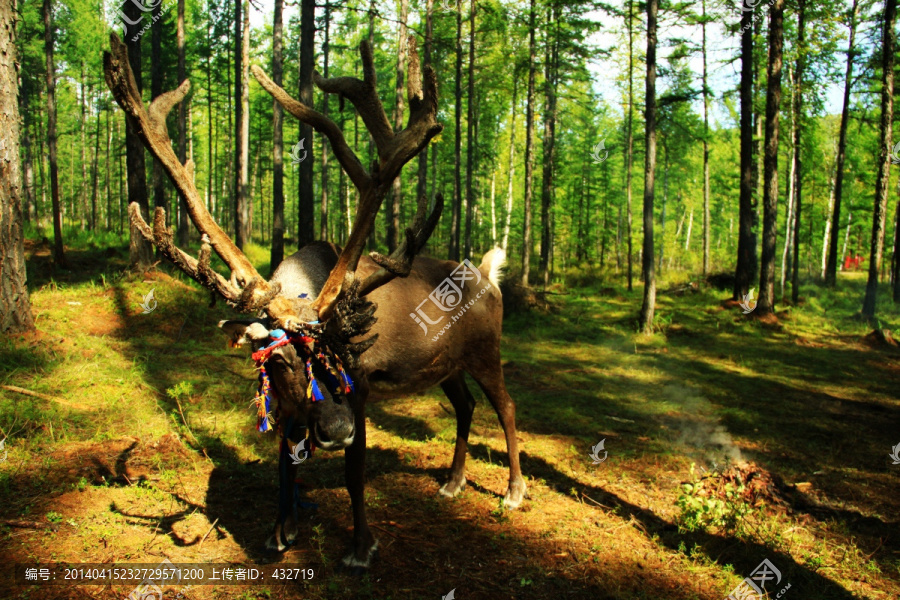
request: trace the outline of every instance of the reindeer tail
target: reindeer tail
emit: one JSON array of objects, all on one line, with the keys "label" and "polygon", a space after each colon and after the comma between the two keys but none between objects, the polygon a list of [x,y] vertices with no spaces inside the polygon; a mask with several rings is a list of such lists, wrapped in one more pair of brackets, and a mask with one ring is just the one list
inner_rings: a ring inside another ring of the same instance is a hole
[{"label": "reindeer tail", "polygon": [[493,285],[499,290],[500,282],[503,275],[502,271],[506,265],[506,252],[502,249],[497,247],[486,253],[479,268],[488,278]]}]

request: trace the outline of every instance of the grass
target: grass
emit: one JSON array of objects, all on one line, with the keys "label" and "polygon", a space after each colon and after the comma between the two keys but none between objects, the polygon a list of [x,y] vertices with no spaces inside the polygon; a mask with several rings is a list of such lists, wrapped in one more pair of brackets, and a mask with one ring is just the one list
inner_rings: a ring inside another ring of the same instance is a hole
[{"label": "grass", "polygon": [[[470,437],[469,487],[452,501],[437,496],[451,458],[456,426],[449,403],[437,389],[414,397],[381,400],[368,406],[368,516],[382,551],[369,575],[356,579],[335,570],[353,530],[341,456],[319,452],[301,467],[303,495],[320,508],[302,517],[300,542],[278,561],[315,568],[313,581],[297,586],[197,586],[184,591],[183,598],[419,598],[444,596],[453,588],[459,598],[723,599],[767,557],[781,572],[787,599],[896,598],[900,593],[897,470],[887,455],[897,442],[898,352],[870,347],[862,340],[870,328],[854,317],[861,303],[864,274],[842,274],[837,291],[826,291],[811,281],[802,286],[799,306],[779,308],[779,324],[763,324],[722,303],[728,294],[708,288],[683,296],[659,295],[658,332],[646,337],[634,329],[642,290],[627,291],[614,280],[552,296],[553,312],[506,315],[503,344],[506,380],[516,404],[523,465],[531,496],[518,512],[503,511],[500,503],[508,472],[503,435],[487,402],[479,400]],[[276,454],[273,440],[253,428],[254,371],[247,355],[227,349],[215,322],[233,315],[221,303],[209,309],[207,293],[162,270],[136,276],[125,273],[126,252],[114,239],[70,249],[71,271],[53,271],[44,245],[28,244],[29,274],[37,333],[0,339],[0,384],[26,388],[56,401],[0,391],[0,425],[7,434],[8,459],[0,464],[0,557],[7,563],[34,561],[265,563],[261,547],[272,526],[276,503]],[[694,494],[687,502],[684,485],[697,483],[699,468],[724,470],[748,459],[774,482],[753,510]],[[123,598],[131,587],[52,587],[54,598]],[[47,590],[1,581],[0,598],[44,598]],[[879,314],[885,328],[897,329],[900,312],[881,289]],[[266,249],[252,246],[248,254],[261,272],[268,272]],[[590,448],[604,438],[608,461],[592,465]],[[143,315],[139,303],[152,288],[159,307]],[[53,527],[23,528],[16,521],[38,522]]]}]

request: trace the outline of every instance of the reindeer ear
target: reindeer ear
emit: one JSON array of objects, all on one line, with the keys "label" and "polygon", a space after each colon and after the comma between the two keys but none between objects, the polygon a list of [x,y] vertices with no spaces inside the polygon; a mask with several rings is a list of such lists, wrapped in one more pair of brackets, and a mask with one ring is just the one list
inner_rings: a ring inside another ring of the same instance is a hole
[{"label": "reindeer ear", "polygon": [[218,325],[225,332],[228,337],[228,342],[230,347],[238,347],[249,343],[254,345],[254,347],[268,339],[269,331],[267,320],[261,319],[253,319],[249,320],[221,320]]}]

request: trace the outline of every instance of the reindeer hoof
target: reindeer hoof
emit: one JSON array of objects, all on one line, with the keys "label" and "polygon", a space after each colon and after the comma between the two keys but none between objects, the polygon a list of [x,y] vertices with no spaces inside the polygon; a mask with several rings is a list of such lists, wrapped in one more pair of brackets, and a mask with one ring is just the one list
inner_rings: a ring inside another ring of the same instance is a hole
[{"label": "reindeer hoof", "polygon": [[526,487],[524,481],[518,481],[510,484],[503,501],[503,507],[509,510],[514,510],[520,506],[526,496]]},{"label": "reindeer hoof", "polygon": [[379,545],[376,539],[374,543],[368,550],[363,558],[357,557],[356,552],[352,551],[343,558],[339,566],[339,570],[350,574],[354,576],[360,576],[365,574],[371,566],[372,562],[377,555]]},{"label": "reindeer hoof", "polygon": [[466,480],[464,477],[461,482],[450,481],[443,485],[439,490],[439,494],[448,498],[453,498],[463,491],[466,486]]}]

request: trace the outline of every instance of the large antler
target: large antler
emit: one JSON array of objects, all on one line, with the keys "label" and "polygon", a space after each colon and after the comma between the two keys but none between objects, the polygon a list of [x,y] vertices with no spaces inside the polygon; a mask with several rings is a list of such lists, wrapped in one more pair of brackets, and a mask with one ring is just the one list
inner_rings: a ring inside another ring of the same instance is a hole
[{"label": "large antler", "polygon": [[[104,52],[104,68],[107,85],[126,114],[132,128],[148,149],[161,163],[175,187],[185,198],[189,215],[203,236],[198,260],[174,246],[171,232],[165,228],[165,211],[161,207],[156,209],[153,229],[144,221],[137,203],[132,203],[129,210],[131,220],[147,240],[155,244],[161,252],[194,280],[222,296],[229,304],[244,312],[251,312],[267,307],[281,286],[269,284],[256,270],[247,258],[216,223],[207,210],[194,184],[194,166],[191,160],[182,165],[174,152],[165,124],[167,113],[183,99],[191,86],[187,79],[176,89],[160,95],[152,102],[148,111],[144,105],[128,60],[127,49],[114,32],[110,36],[111,51]],[[210,267],[211,249],[215,251],[232,271],[231,281],[227,280]]]},{"label": "large antler", "polygon": [[[409,72],[407,91],[410,111],[407,126],[397,133],[393,131],[377,92],[376,75],[371,47],[364,40],[360,45],[363,73],[363,80],[351,77],[323,78],[315,71],[314,82],[323,92],[336,94],[351,100],[372,136],[379,157],[368,172],[347,143],[339,127],[326,116],[294,99],[275,83],[257,66],[252,67],[253,74],[263,87],[290,113],[328,138],[336,157],[359,192],[358,210],[346,245],[321,292],[311,306],[321,322],[327,320],[331,315],[339,295],[353,283],[359,259],[385,196],[404,165],[424,148],[430,140],[443,129],[437,121],[437,89],[435,73],[430,66],[426,66],[423,80],[414,36],[409,37]],[[437,223],[444,202],[438,195],[435,209],[426,220],[426,198],[419,199],[417,214],[412,228],[406,230],[406,240],[392,255],[386,256],[373,252],[369,255],[382,268],[365,279],[359,287],[359,295],[365,295],[396,277],[408,275],[414,256],[424,245]]]}]

